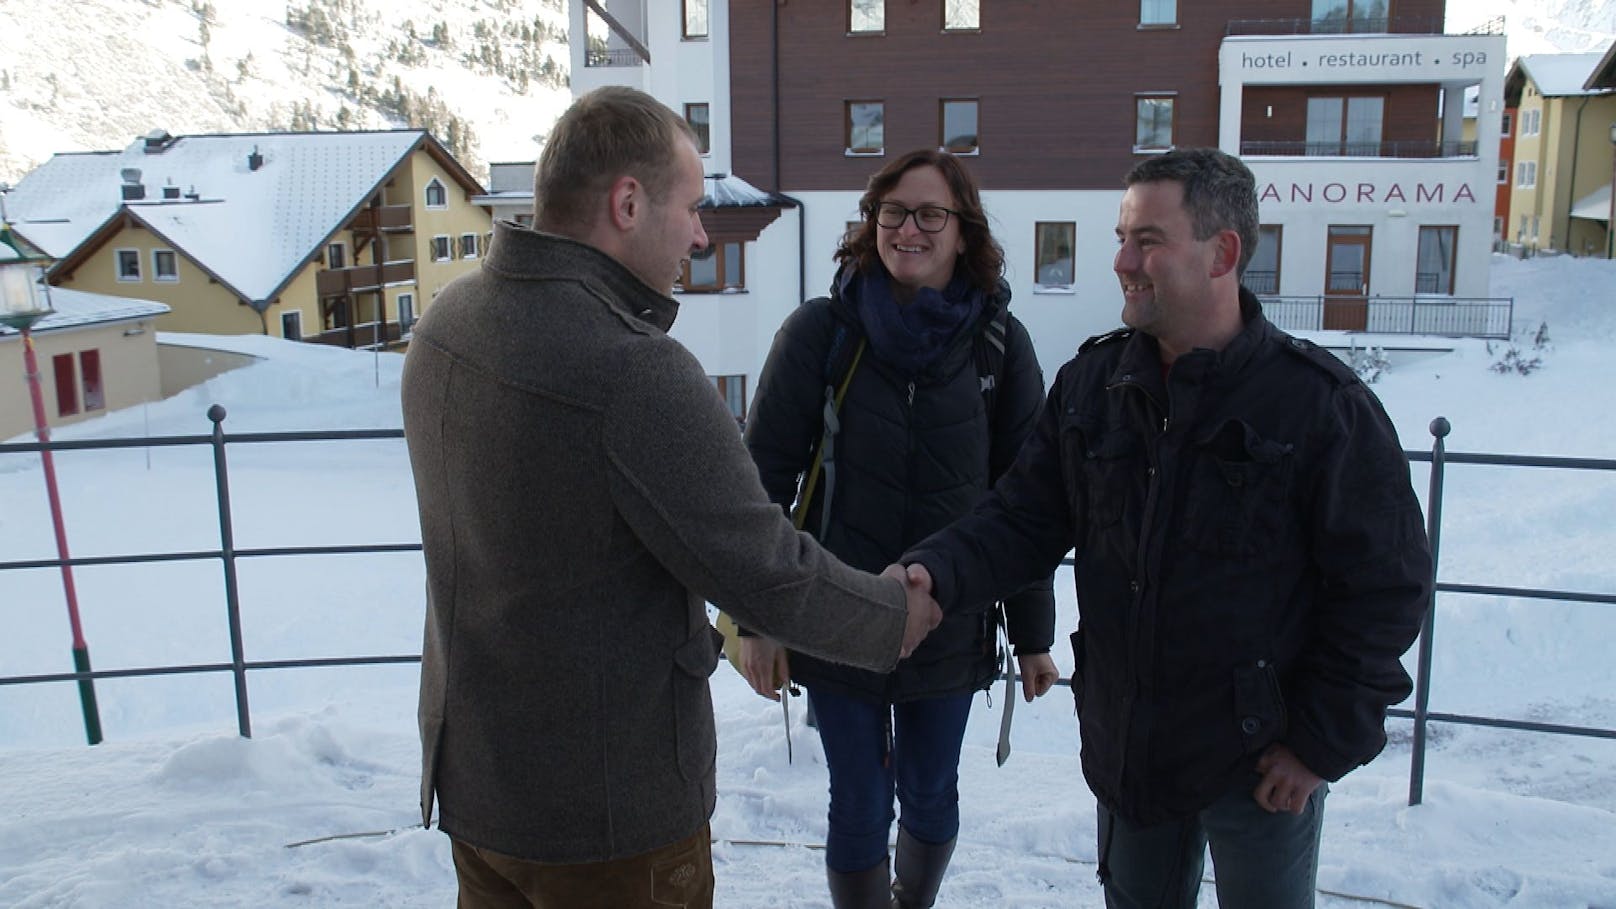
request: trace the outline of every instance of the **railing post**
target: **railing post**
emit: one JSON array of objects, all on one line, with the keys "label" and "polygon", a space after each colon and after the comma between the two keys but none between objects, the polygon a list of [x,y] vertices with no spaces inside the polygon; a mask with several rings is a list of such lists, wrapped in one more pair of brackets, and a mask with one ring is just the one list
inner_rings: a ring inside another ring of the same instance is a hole
[{"label": "railing post", "polygon": [[1440,544],[1441,512],[1445,463],[1445,438],[1451,431],[1451,423],[1440,415],[1432,421],[1429,428],[1433,438],[1431,471],[1427,513],[1428,535],[1431,554],[1432,588],[1428,601],[1424,625],[1421,633],[1415,684],[1414,726],[1408,804],[1412,806],[1421,804],[1423,796],[1423,781],[1436,604],[1435,582]]},{"label": "railing post", "polygon": [[208,409],[207,416],[213,423],[212,438],[220,528],[221,552],[223,567],[239,733],[244,738],[251,738],[251,725],[249,712],[236,566],[224,434],[221,425],[226,416],[226,408],[216,404]]}]

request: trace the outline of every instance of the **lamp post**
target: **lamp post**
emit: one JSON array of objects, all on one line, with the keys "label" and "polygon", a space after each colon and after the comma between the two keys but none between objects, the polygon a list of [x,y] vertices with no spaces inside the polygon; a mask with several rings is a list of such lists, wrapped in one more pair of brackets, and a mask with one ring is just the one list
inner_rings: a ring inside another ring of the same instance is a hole
[{"label": "lamp post", "polygon": [[[47,258],[26,253],[14,235],[0,206],[0,322],[19,331],[22,337],[26,378],[31,400],[37,439],[46,446],[50,440],[42,396],[40,376],[31,330],[34,324],[51,313],[49,295],[42,277]],[[40,452],[59,559],[63,562],[60,569],[71,629],[73,662],[78,674],[92,671],[80,620],[68,546],[51,450],[44,446]],[[88,743],[94,745],[103,741],[92,678],[79,678],[78,685]],[[9,188],[0,184],[0,193]]]}]

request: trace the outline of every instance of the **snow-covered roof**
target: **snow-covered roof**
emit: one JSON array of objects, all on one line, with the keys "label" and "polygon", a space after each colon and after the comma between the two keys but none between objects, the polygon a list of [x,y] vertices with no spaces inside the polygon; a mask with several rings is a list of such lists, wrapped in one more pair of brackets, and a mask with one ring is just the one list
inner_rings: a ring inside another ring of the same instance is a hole
[{"label": "snow-covered roof", "polygon": [[1600,61],[1603,54],[1595,53],[1529,55],[1518,58],[1516,63],[1531,79],[1540,94],[1547,97],[1558,97],[1603,94],[1609,91],[1604,89],[1587,89],[1583,87],[1593,69]]},{"label": "snow-covered roof", "polygon": [[1570,213],[1570,217],[1594,220],[1604,222],[1609,220],[1612,197],[1612,186],[1608,184],[1599,187],[1574,203]]},{"label": "snow-covered roof", "polygon": [[792,207],[792,202],[777,194],[760,190],[743,179],[732,174],[712,174],[705,177],[705,196],[698,206],[703,208],[754,207],[770,206],[777,207]]},{"label": "snow-covered roof", "polygon": [[[23,178],[7,199],[15,230],[55,258],[62,259],[125,211],[249,301],[266,301],[373,192],[398,163],[428,137],[422,129],[369,132],[282,133],[185,136],[157,143],[158,150],[148,151],[151,140],[142,137],[121,152],[59,153]],[[126,203],[122,197],[123,171],[137,169],[146,198]],[[178,188],[180,199],[163,199],[165,185]],[[255,169],[248,160],[255,153],[263,159]]]},{"label": "snow-covered roof", "polygon": [[[43,318],[32,327],[34,333],[100,323],[129,321],[158,316],[169,312],[170,308],[164,304],[134,298],[97,294],[62,288],[51,288],[49,292],[53,313]],[[0,337],[18,334],[16,330],[0,324]]]}]

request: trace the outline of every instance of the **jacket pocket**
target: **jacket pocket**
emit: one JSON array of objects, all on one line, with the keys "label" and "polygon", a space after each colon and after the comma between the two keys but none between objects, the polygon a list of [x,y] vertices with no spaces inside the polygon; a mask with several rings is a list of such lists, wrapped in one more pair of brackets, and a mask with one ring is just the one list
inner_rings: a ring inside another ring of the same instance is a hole
[{"label": "jacket pocket", "polygon": [[1079,466],[1080,474],[1075,485],[1086,499],[1080,506],[1087,519],[1089,534],[1111,527],[1122,520],[1129,500],[1136,487],[1141,487],[1145,466],[1142,456],[1142,441],[1133,433],[1119,430],[1089,433],[1080,429],[1072,433],[1076,450],[1069,455]]},{"label": "jacket pocket", "polygon": [[1193,548],[1221,556],[1253,556],[1268,549],[1286,528],[1294,463],[1292,444],[1263,438],[1245,421],[1227,420],[1195,442],[1182,528],[1184,542]]},{"label": "jacket pocket", "polygon": [[1256,753],[1281,736],[1286,726],[1287,717],[1279,680],[1272,663],[1265,659],[1236,666],[1233,671],[1234,701],[1234,718],[1244,750],[1247,754]]},{"label": "jacket pocket", "polygon": [[714,771],[716,756],[716,739],[708,678],[717,667],[722,645],[722,636],[711,626],[704,623],[697,633],[676,649],[673,655],[675,670],[673,674],[674,730],[679,769],[683,779],[696,782]]}]

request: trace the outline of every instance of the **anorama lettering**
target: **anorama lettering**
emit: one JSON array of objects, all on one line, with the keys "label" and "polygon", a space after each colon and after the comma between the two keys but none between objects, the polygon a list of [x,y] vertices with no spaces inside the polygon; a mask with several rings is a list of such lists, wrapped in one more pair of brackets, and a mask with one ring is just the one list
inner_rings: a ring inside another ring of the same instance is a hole
[{"label": "anorama lettering", "polygon": [[1416,183],[1411,194],[1399,182],[1386,185],[1362,182],[1354,184],[1334,182],[1321,184],[1309,183],[1289,183],[1288,193],[1275,183],[1267,183],[1260,193],[1259,202],[1296,203],[1311,203],[1316,200],[1328,203],[1352,203],[1381,204],[1394,202],[1407,203],[1477,203],[1476,198],[1468,183],[1461,183],[1450,195],[1447,184],[1439,183],[1434,184]]}]

